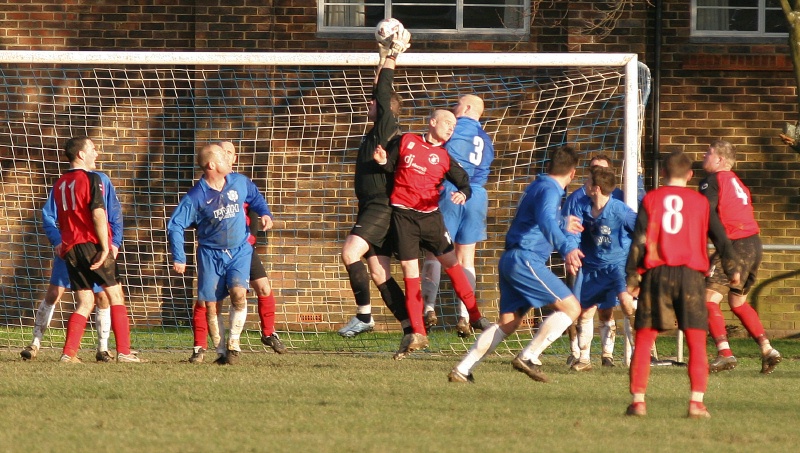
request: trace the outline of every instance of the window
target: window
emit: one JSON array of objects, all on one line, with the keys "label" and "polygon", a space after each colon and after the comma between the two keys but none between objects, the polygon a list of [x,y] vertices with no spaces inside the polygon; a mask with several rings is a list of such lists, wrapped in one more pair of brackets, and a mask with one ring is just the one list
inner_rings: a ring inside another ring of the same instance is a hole
[{"label": "window", "polygon": [[346,33],[372,33],[374,27],[380,20],[390,17],[398,18],[413,33],[435,34],[472,34],[511,35],[529,32],[530,0],[386,0],[382,1],[368,0],[318,0],[318,31],[323,32]]},{"label": "window", "polygon": [[692,36],[725,37],[786,37],[788,30],[787,20],[780,6],[780,0],[692,0]]}]

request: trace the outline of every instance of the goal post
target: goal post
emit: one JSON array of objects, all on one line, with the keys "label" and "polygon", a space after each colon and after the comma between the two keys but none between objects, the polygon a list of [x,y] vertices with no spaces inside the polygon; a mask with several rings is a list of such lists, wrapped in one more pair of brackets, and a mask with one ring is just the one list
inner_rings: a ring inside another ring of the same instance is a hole
[{"label": "goal post", "polygon": [[[194,151],[205,143],[228,139],[238,147],[237,171],[252,178],[265,195],[277,222],[272,231],[258,234],[258,247],[278,301],[276,329],[290,347],[302,350],[389,352],[399,344],[399,327],[373,287],[372,300],[377,332],[347,340],[334,334],[355,312],[355,304],[339,255],[343,241],[355,219],[356,203],[352,187],[355,152],[369,125],[366,116],[378,54],[374,53],[293,53],[0,51],[0,107],[8,114],[0,120],[0,174],[4,199],[0,224],[0,291],[0,347],[23,347],[30,339],[34,313],[47,288],[53,251],[43,233],[40,212],[52,184],[68,166],[60,151],[69,136],[88,135],[102,148],[97,170],[107,173],[115,185],[123,207],[125,234],[118,264],[132,319],[134,346],[140,349],[190,349],[191,311],[195,295],[194,236],[187,233],[188,270],[185,277],[173,273],[167,248],[166,221],[181,197],[200,176],[194,165]],[[490,319],[496,317],[498,297],[496,263],[520,192],[544,166],[551,151],[571,143],[583,157],[578,177],[569,190],[579,187],[591,154],[608,154],[620,170],[627,203],[636,207],[636,183],[642,118],[636,54],[442,53],[404,53],[398,58],[394,87],[405,100],[400,124],[404,132],[422,132],[431,108],[451,108],[462,94],[478,94],[487,105],[481,122],[494,141],[497,156],[489,181],[489,239],[479,244],[476,256],[477,300]],[[432,351],[464,351],[473,340],[460,340],[454,332],[458,307],[445,277],[437,301],[440,325],[431,332]],[[68,293],[57,309],[43,345],[58,348],[74,301]],[[261,349],[255,299],[251,292],[243,347]],[[537,322],[534,315],[530,324],[507,342],[506,349],[524,346]],[[399,265],[393,265],[393,276],[402,283]],[[88,328],[84,348],[92,344]],[[557,257],[552,266],[564,271]]]}]

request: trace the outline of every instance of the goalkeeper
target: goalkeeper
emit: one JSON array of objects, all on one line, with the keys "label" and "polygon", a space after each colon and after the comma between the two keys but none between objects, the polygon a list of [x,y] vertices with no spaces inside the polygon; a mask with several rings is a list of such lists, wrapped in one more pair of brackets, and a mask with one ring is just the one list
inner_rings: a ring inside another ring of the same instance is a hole
[{"label": "goalkeeper", "polygon": [[[387,306],[404,329],[404,333],[410,333],[410,325],[405,305],[403,291],[390,274],[391,241],[387,240],[392,210],[389,199],[392,188],[392,175],[384,172],[373,160],[373,151],[379,145],[386,146],[390,139],[399,134],[398,117],[402,99],[392,88],[396,57],[409,47],[410,33],[404,30],[390,37],[390,42],[378,42],[381,58],[372,98],[369,103],[368,118],[374,125],[363,137],[356,159],[355,180],[355,190],[358,201],[358,212],[356,222],[345,240],[341,255],[357,305],[356,314],[338,333],[344,337],[350,338],[362,333],[372,331],[374,323],[371,313],[369,280],[373,280]],[[362,256],[366,259],[369,273],[361,261]]]}]

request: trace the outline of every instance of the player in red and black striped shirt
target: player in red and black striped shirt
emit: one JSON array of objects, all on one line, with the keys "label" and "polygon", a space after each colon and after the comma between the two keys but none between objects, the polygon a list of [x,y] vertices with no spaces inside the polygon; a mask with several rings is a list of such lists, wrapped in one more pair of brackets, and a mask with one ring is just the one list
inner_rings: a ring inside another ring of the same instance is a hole
[{"label": "player in red and black striped shirt", "polygon": [[[708,358],[706,354],[706,338],[707,312],[704,304],[705,276],[709,264],[706,244],[709,233],[709,203],[704,196],[686,186],[692,176],[691,161],[684,153],[676,152],[666,158],[663,165],[665,185],[648,193],[641,202],[626,267],[628,292],[640,295],[635,317],[636,338],[630,373],[630,389],[633,400],[626,413],[635,416],[646,416],[645,397],[650,369],[650,351],[660,331],[673,329],[676,323],[685,334],[689,351],[688,371],[690,380],[691,396],[688,415],[692,418],[706,418],[710,416],[703,403],[708,377]],[[726,259],[722,261],[730,266],[730,249],[723,247],[720,251]],[[738,284],[738,273],[728,267],[729,274]]]},{"label": "player in red and black striped shirt", "polygon": [[492,324],[481,314],[477,305],[472,287],[454,252],[454,245],[445,227],[443,217],[439,208],[439,189],[445,178],[454,184],[459,191],[451,193],[451,201],[456,204],[464,204],[471,195],[469,176],[455,159],[451,159],[443,144],[452,136],[456,121],[453,112],[439,109],[433,112],[428,121],[428,131],[424,134],[403,134],[400,139],[391,141],[388,152],[379,145],[374,155],[376,162],[388,172],[394,172],[394,187],[391,194],[392,214],[392,231],[395,242],[397,255],[401,262],[406,290],[405,301],[412,332],[404,335],[399,349],[394,358],[400,360],[415,350],[427,347],[428,341],[423,319],[423,307],[418,260],[421,247],[434,254],[441,263],[450,278],[455,292],[464,303],[469,313],[469,325],[476,330],[484,330]]},{"label": "player in red and black striped shirt", "polygon": [[721,243],[731,243],[737,258],[737,269],[741,272],[742,280],[739,285],[730,285],[724,272],[721,272],[719,255],[715,253],[711,259],[711,272],[706,281],[706,303],[709,315],[709,331],[717,346],[718,356],[710,365],[711,373],[735,368],[737,362],[729,346],[725,323],[720,307],[723,297],[727,292],[729,306],[751,336],[758,344],[761,350],[763,375],[771,373],[782,359],[780,353],[772,347],[757,312],[746,301],[746,296],[754,284],[762,256],[762,245],[759,234],[760,230],[754,216],[750,191],[732,170],[736,160],[735,149],[730,142],[719,140],[710,145],[704,157],[703,168],[709,175],[700,183],[700,191],[710,202],[710,221],[713,230],[720,232],[712,239],[717,247]]},{"label": "player in red and black striped shirt", "polygon": [[122,289],[116,279],[116,262],[110,251],[111,232],[103,199],[103,185],[99,176],[91,171],[95,169],[98,152],[92,140],[87,137],[76,137],[67,141],[64,151],[70,162],[70,169],[59,178],[52,189],[52,196],[56,203],[58,223],[63,242],[55,249],[66,263],[72,290],[76,293],[77,309],[69,318],[66,338],[61,361],[70,363],[79,362],[77,354],[89,315],[94,307],[93,284],[101,285],[109,298],[111,307],[111,326],[115,336],[118,362],[142,362],[130,348],[130,327]]}]

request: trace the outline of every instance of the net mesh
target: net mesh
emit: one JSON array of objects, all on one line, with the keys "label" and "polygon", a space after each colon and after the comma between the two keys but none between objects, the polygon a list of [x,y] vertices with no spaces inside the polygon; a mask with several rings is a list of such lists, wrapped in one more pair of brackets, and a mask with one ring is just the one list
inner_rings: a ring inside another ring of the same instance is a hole
[{"label": "net mesh", "polygon": [[[355,220],[356,204],[352,187],[355,153],[368,126],[366,112],[375,73],[369,67],[106,67],[0,64],[0,126],[2,211],[0,229],[0,347],[21,347],[29,343],[35,311],[48,285],[53,251],[43,232],[40,212],[52,184],[68,166],[60,151],[68,137],[88,134],[101,149],[97,167],[113,180],[124,211],[124,242],[118,261],[131,317],[133,346],[139,349],[188,349],[191,345],[191,309],[195,296],[194,235],[187,231],[189,262],[185,277],[172,272],[165,224],[179,200],[200,176],[194,164],[195,149],[211,141],[228,140],[237,145],[238,161],[235,169],[251,177],[262,190],[275,216],[275,228],[258,236],[258,247],[278,302],[276,328],[289,347],[300,350],[389,351],[397,348],[399,327],[373,287],[372,299],[377,332],[347,340],[332,334],[353,316],[356,306],[339,256],[343,241]],[[400,125],[405,132],[423,132],[431,109],[453,107],[460,95],[471,93],[481,96],[487,106],[481,122],[495,143],[496,158],[487,188],[489,195],[488,240],[477,245],[477,298],[486,317],[497,317],[496,263],[520,192],[542,170],[551,150],[572,143],[584,157],[599,153],[610,155],[619,169],[623,160],[624,68],[522,68],[438,67],[397,69],[394,87],[405,99]],[[454,332],[458,310],[448,279],[443,277],[437,308],[440,325],[431,332],[431,351],[463,351],[473,340],[459,340]],[[69,291],[58,306],[42,345],[61,347],[67,319],[75,306]],[[250,293],[244,348],[261,349],[255,297]],[[542,313],[537,312],[502,348],[518,349],[528,340]],[[588,159],[583,159],[573,188],[580,184]],[[91,327],[84,339],[85,348],[95,339]],[[564,270],[556,256],[551,264],[560,275]],[[402,273],[396,264],[392,270],[399,282]]]}]

